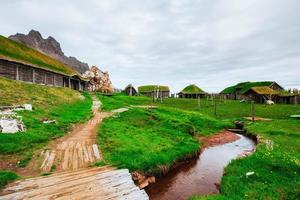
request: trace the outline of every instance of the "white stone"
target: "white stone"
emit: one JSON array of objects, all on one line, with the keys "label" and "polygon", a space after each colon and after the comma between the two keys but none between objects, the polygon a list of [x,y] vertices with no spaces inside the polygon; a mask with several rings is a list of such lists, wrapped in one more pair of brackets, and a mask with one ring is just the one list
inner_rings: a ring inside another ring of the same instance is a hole
[{"label": "white stone", "polygon": [[27,110],[32,111],[32,105],[30,104],[23,104],[24,109]]},{"label": "white stone", "polygon": [[253,171],[251,172],[247,172],[246,175],[247,177],[255,174]]},{"label": "white stone", "polygon": [[19,120],[13,119],[0,119],[0,128],[2,131],[2,133],[15,133],[21,131],[23,131],[24,126],[17,121]]}]

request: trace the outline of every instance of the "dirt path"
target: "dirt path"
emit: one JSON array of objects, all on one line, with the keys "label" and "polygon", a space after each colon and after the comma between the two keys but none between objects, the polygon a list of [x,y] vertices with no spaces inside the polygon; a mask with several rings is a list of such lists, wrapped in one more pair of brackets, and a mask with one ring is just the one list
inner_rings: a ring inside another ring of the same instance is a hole
[{"label": "dirt path", "polygon": [[93,104],[92,108],[94,117],[87,122],[83,124],[76,126],[70,133],[56,141],[55,144],[50,145],[50,150],[44,150],[41,154],[44,158],[40,168],[41,168],[42,172],[49,172],[54,165],[57,171],[74,170],[87,167],[94,162],[102,159],[102,156],[96,143],[98,127],[102,120],[110,115],[110,113],[104,112],[98,112],[101,104],[97,98],[93,96]]},{"label": "dirt path", "polygon": [[[99,112],[100,102],[94,95],[92,108],[94,116],[88,122],[76,126],[70,133],[54,142],[48,146],[48,150],[44,150],[41,154],[43,160],[40,166],[40,170],[44,172],[49,172],[55,166],[55,173],[49,176],[42,176],[18,181],[10,184],[4,190],[0,192],[0,199],[6,200],[25,199],[34,199],[38,200],[45,199],[77,199],[89,199],[112,200],[116,199],[121,200],[149,200],[148,196],[144,190],[140,190],[134,183],[128,169],[117,169],[108,166],[100,167],[88,167],[93,163],[102,159],[102,155],[96,143],[97,137],[97,131],[100,124],[103,119],[110,116],[114,113],[123,112],[127,110],[120,110],[113,112]],[[39,163],[38,160],[35,164]]]}]

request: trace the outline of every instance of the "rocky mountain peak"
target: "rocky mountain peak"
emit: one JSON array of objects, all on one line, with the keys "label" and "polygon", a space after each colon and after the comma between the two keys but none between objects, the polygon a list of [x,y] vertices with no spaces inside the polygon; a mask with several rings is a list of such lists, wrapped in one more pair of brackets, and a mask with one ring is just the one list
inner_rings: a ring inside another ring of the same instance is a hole
[{"label": "rocky mountain peak", "polygon": [[39,32],[35,30],[31,30],[27,35],[25,34],[18,33],[14,35],[9,36],[10,39],[20,42],[37,50],[54,58],[59,60],[64,63],[70,66],[81,74],[88,70],[89,70],[89,68],[88,64],[80,61],[77,58],[73,57],[69,57],[65,55],[61,48],[60,44],[56,39],[51,36],[50,36],[46,39],[44,39],[40,33],[41,32]]}]

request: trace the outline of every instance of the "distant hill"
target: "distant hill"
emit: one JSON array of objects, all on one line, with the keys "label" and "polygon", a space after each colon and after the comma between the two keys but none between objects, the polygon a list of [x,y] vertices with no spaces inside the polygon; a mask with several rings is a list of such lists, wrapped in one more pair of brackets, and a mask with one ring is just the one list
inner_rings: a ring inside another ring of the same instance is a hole
[{"label": "distant hill", "polygon": [[46,39],[43,38],[41,34],[38,31],[32,30],[27,34],[29,35],[23,34],[17,33],[17,34],[9,36],[9,39],[16,40],[14,41],[20,42],[35,49],[56,59],[66,64],[66,65],[70,66],[81,74],[88,70],[89,68],[88,64],[80,61],[76,58],[71,56],[67,57],[62,50],[59,42],[57,42],[54,38],[50,36]]},{"label": "distant hill", "polygon": [[12,61],[20,62],[22,63],[31,65],[51,71],[65,74],[71,76],[78,74],[75,70],[66,64],[34,49],[23,44],[7,38],[3,36],[0,35],[0,58]]}]

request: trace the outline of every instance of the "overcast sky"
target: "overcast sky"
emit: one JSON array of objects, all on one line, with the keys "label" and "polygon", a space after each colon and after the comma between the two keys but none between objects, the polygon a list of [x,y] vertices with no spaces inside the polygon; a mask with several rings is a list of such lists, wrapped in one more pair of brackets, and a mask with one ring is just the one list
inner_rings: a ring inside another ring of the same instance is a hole
[{"label": "overcast sky", "polygon": [[132,83],[136,86],[147,84],[161,84],[170,86],[172,92],[177,92],[187,85],[193,83],[210,92],[221,90],[225,87],[242,81],[273,80],[287,88],[294,87],[300,88],[300,0],[294,0],[130,0],[72,0],[68,1],[56,0],[1,0],[0,15],[0,34],[6,36],[17,33],[27,33],[32,29],[38,30],[45,38],[51,35],[59,41],[64,52],[69,56],[74,56],[90,65],[97,65],[100,69],[108,71],[115,87],[124,88],[128,83]]}]

